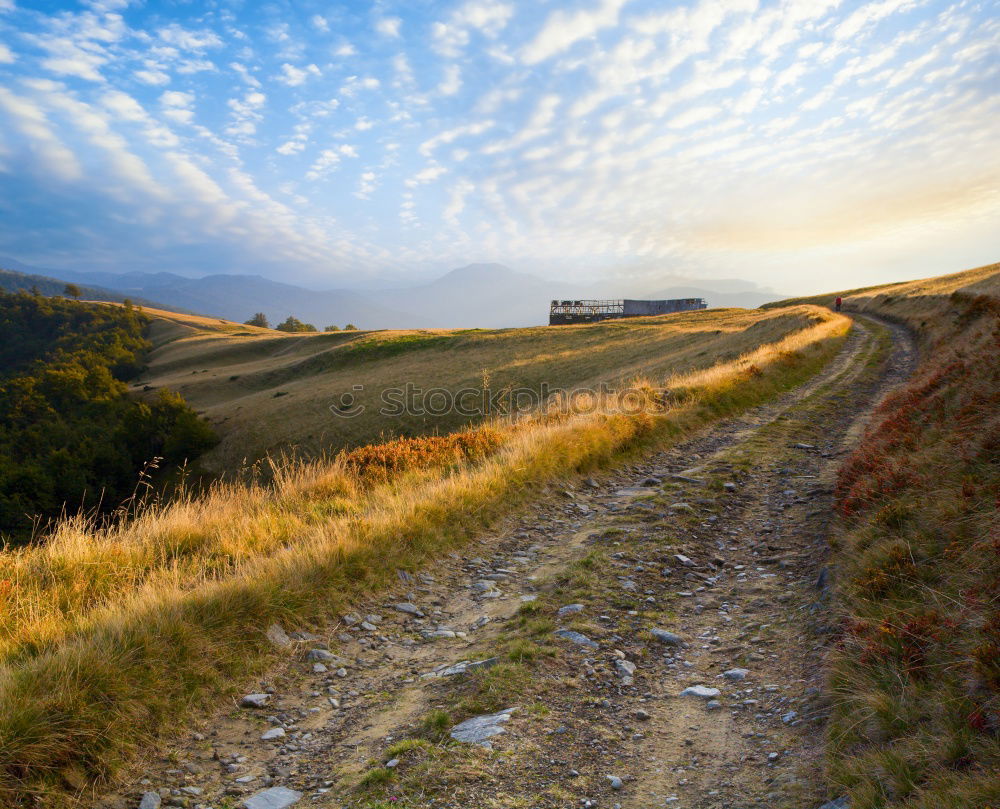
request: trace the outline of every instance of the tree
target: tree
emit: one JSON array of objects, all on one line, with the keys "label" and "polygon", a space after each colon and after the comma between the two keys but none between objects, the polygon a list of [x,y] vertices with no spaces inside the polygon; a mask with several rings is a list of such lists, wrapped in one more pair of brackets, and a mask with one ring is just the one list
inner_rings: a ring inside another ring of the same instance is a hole
[{"label": "tree", "polygon": [[265,314],[261,312],[258,312],[243,324],[263,328],[270,328],[269,322]]},{"label": "tree", "polygon": [[352,323],[349,323],[344,326],[345,330],[358,330],[358,327]]},{"label": "tree", "polygon": [[314,325],[302,322],[293,316],[289,316],[286,320],[276,326],[277,330],[294,333],[315,332],[318,331]]},{"label": "tree", "polygon": [[64,288],[63,292],[65,296],[71,297],[76,300],[80,298],[82,294],[80,288],[76,285],[72,283],[67,283]]},{"label": "tree", "polygon": [[335,332],[340,331],[340,328],[336,325],[329,325],[325,327],[324,331],[327,332]]}]

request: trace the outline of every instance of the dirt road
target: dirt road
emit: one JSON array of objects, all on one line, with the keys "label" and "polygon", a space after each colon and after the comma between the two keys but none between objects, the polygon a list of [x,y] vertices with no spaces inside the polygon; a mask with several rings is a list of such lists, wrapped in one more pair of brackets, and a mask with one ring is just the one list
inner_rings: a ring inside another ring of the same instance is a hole
[{"label": "dirt road", "polygon": [[[142,793],[154,804],[222,809],[250,800],[252,809],[291,805],[330,807],[621,807],[625,809],[815,808],[829,798],[822,777],[824,655],[835,619],[829,593],[836,574],[828,544],[835,472],[880,396],[908,375],[916,357],[903,330],[860,318],[840,355],[812,382],[770,404],[718,425],[689,441],[567,490],[553,491],[432,570],[401,575],[397,591],[363,605],[321,635],[293,635],[285,661],[265,682],[245,684],[261,707],[224,706],[174,743],[119,794],[105,798],[100,805],[134,807]],[[450,733],[461,720],[514,708],[481,724],[499,731],[483,745],[455,741]]]}]

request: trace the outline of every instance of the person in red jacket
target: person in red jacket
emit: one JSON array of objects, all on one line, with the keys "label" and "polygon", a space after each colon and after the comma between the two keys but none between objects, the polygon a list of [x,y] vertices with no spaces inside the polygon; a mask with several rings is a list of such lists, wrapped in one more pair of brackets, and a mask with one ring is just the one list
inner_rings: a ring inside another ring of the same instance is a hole
[{"label": "person in red jacket", "polygon": [[841,311],[842,303],[842,299],[839,295],[835,300],[835,309],[838,313],[839,312]]}]

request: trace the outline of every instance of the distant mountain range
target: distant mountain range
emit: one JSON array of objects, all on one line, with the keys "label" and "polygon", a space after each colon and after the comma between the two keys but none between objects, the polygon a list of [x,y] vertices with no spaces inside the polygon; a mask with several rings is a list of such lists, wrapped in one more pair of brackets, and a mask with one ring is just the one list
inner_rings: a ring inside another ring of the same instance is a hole
[{"label": "distant mountain range", "polygon": [[431,282],[403,288],[376,290],[315,290],[278,282],[255,275],[218,274],[193,279],[170,273],[137,273],[82,272],[34,267],[0,256],[0,268],[30,275],[37,280],[59,284],[59,288],[45,294],[60,294],[66,281],[80,285],[85,298],[117,301],[127,296],[137,303],[243,321],[262,311],[274,325],[290,315],[318,326],[354,324],[361,328],[502,327],[537,325],[547,322],[548,304],[553,299],[608,298],[673,298],[704,297],[710,307],[753,307],[782,298],[743,281],[696,281],[671,276],[644,283],[607,281],[579,284],[551,281],[497,264],[473,264],[450,272]]}]

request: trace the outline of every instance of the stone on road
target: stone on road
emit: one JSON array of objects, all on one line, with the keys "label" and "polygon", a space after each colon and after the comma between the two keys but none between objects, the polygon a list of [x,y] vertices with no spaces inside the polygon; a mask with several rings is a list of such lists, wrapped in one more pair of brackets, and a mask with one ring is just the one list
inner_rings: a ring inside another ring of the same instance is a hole
[{"label": "stone on road", "polygon": [[504,732],[503,724],[510,720],[515,708],[510,708],[497,713],[478,716],[465,721],[454,727],[450,732],[450,736],[458,741],[482,746],[488,748],[492,748],[489,739]]},{"label": "stone on road", "polygon": [[243,802],[244,809],[286,809],[299,801],[302,797],[302,793],[282,786],[270,788],[254,794]]}]

